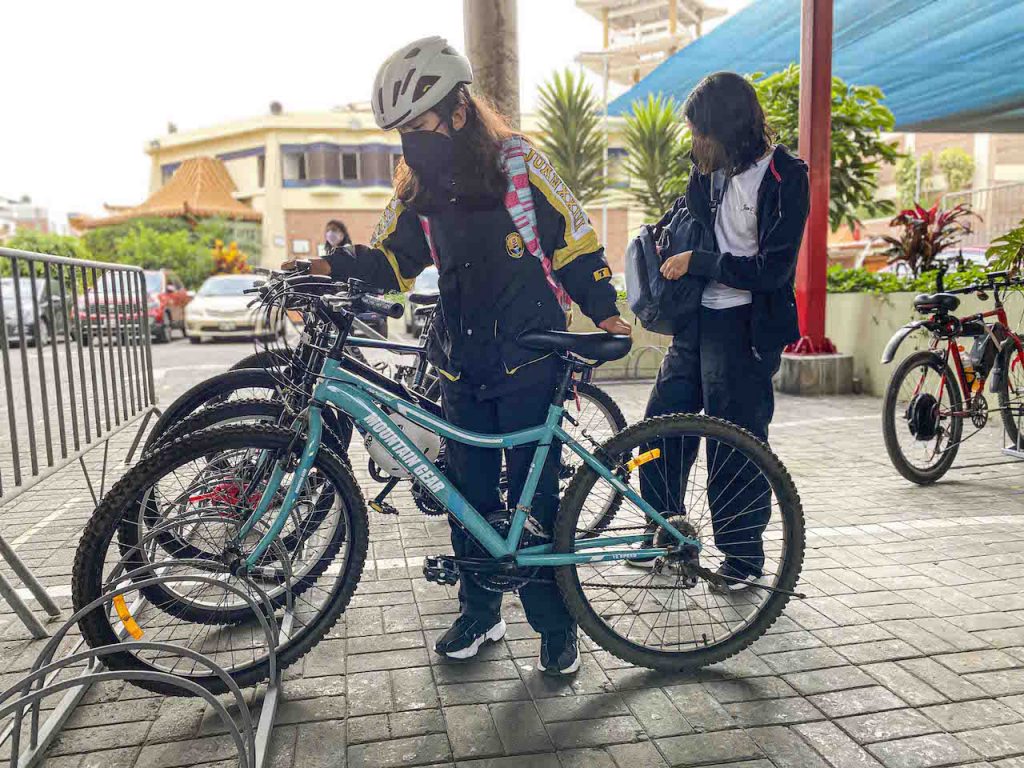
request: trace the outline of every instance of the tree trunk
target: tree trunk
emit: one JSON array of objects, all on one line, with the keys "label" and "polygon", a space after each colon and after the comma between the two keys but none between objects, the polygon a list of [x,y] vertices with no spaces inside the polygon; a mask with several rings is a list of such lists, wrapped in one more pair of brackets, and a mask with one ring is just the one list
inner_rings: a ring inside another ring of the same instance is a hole
[{"label": "tree trunk", "polygon": [[474,71],[473,91],[488,97],[513,126],[518,128],[520,116],[519,107],[519,79],[516,0],[463,0],[464,10],[465,49]]}]

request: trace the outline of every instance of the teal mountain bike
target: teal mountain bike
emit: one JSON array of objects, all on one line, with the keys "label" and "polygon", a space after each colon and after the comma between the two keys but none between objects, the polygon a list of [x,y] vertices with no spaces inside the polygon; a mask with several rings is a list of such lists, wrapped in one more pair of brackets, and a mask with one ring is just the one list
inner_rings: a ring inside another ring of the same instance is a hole
[{"label": "teal mountain bike", "polygon": [[[512,592],[534,579],[554,579],[571,615],[595,644],[627,662],[660,670],[686,670],[725,660],[750,645],[775,622],[796,587],[804,550],[803,514],[796,488],[782,464],[763,442],[727,422],[696,415],[673,415],[644,420],[601,442],[575,439],[563,426],[574,368],[624,357],[631,339],[602,333],[526,332],[518,338],[522,345],[564,360],[563,374],[543,424],[508,434],[479,434],[448,424],[435,405],[341,354],[355,313],[370,311],[396,316],[402,307],[351,286],[348,292],[318,297],[338,331],[325,357],[309,405],[287,425],[242,424],[204,429],[159,447],[128,472],[104,498],[86,527],[74,563],[73,598],[76,609],[100,597],[110,583],[138,571],[138,591],[82,617],[79,629],[92,647],[124,642],[124,650],[105,659],[115,669],[155,669],[186,677],[216,693],[224,690],[222,681],[190,660],[164,657],[126,642],[132,638],[186,644],[226,669],[239,685],[253,685],[268,677],[269,654],[249,605],[238,597],[238,587],[258,591],[282,618],[283,636],[276,658],[281,667],[294,663],[329,634],[356,591],[370,546],[365,502],[347,461],[324,438],[323,410],[329,406],[350,417],[365,441],[375,441],[479,544],[475,556],[458,558],[443,553],[425,558],[425,578],[447,586],[467,577],[492,590]],[[534,452],[521,497],[504,510],[475,510],[431,458],[437,437],[496,450]],[[572,452],[580,463],[561,500],[553,531],[545,532],[530,513],[544,459],[553,450]],[[263,291],[266,308],[287,300],[284,281]],[[738,570],[750,588],[732,590]],[[182,577],[152,584],[151,573]],[[180,695],[153,682],[143,687]]]}]

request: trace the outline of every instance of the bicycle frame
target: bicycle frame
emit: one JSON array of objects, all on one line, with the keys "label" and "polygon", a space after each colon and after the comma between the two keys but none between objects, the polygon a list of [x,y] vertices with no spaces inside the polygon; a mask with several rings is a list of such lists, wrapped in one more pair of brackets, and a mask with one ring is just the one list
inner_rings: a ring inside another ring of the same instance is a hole
[{"label": "bicycle frame", "polygon": [[[929,348],[937,353],[943,339],[947,342],[943,362],[949,367],[951,357],[957,381],[960,387],[963,408],[959,411],[950,411],[949,415],[969,416],[972,394],[975,390],[983,391],[990,372],[989,370],[969,381],[963,362],[960,345],[957,336],[944,337],[935,335]],[[1006,340],[1002,341],[995,336],[990,326],[986,326],[988,336],[998,349],[1003,343],[1010,342],[1016,347],[1017,353],[1011,359],[1011,364],[1024,365],[1024,344],[1019,336],[1010,328],[1004,306],[997,300],[996,308],[958,319],[959,326],[974,321],[995,317],[997,321],[1006,331],[1008,335]],[[939,383],[938,400],[941,402],[945,381],[944,377]]]},{"label": "bicycle frame", "polygon": [[[564,408],[559,404],[551,404],[544,424],[507,434],[489,435],[463,430],[373,383],[347,372],[333,355],[327,359],[306,414],[308,437],[279,513],[245,562],[251,569],[283,529],[320,448],[323,424],[321,409],[329,403],[350,416],[364,433],[373,435],[493,557],[526,567],[553,566],[623,559],[649,559],[667,553],[667,548],[617,549],[596,553],[554,553],[552,543],[519,548],[543,467],[553,441],[559,441],[681,544],[701,548],[700,540],[683,535],[633,489],[626,485],[560,426]],[[444,438],[482,448],[501,449],[536,444],[534,456],[506,537],[502,537],[417,447],[409,441],[378,403]],[[268,512],[285,472],[283,460],[277,461],[256,508],[235,537],[241,541]],[[631,535],[577,539],[574,549],[581,550],[636,544],[651,539],[648,533]]]}]

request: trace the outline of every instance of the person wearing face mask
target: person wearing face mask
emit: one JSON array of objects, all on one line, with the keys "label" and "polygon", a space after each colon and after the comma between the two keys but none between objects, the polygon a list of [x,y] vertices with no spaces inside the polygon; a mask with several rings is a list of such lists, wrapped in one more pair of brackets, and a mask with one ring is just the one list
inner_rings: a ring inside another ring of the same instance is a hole
[{"label": "person wearing face mask", "polygon": [[347,228],[342,221],[336,219],[328,221],[325,227],[325,243],[323,252],[325,256],[331,253],[335,248],[347,245],[351,245],[351,241]]},{"label": "person wearing face mask", "polygon": [[[653,388],[645,416],[701,411],[743,427],[765,442],[774,410],[772,377],[778,369],[784,347],[800,338],[794,292],[795,268],[809,206],[807,166],[784,146],[775,144],[754,89],[744,77],[730,72],[717,72],[698,83],[683,108],[693,139],[693,164],[685,197],[673,207],[683,205],[709,236],[698,248],[668,255],[660,270],[671,281],[688,274],[707,279],[697,316],[676,331]],[[747,588],[761,576],[765,560],[761,536],[769,519],[771,494],[762,476],[748,477],[751,467],[738,456],[719,461],[708,455],[708,493],[716,546],[722,556],[718,572],[726,578],[724,589],[736,592]],[[658,476],[641,469],[641,492],[650,503],[676,514],[685,514],[685,489],[697,446],[675,446],[666,451],[669,466]],[[627,561],[641,568],[655,562]]]},{"label": "person wearing face mask", "polygon": [[[447,418],[457,426],[484,433],[510,432],[543,423],[555,389],[560,359],[518,345],[518,336],[527,330],[566,330],[570,299],[605,332],[628,334],[631,327],[619,317],[610,269],[586,213],[546,158],[507,125],[486,101],[471,93],[472,72],[468,60],[437,36],[407,44],[384,62],[376,77],[370,100],[378,126],[400,131],[404,158],[395,176],[395,193],[368,245],[343,246],[313,265],[314,271],[341,279],[355,277],[386,290],[410,290],[417,275],[431,263],[439,269],[440,306],[428,343],[428,358],[442,375],[442,402]],[[528,620],[541,637],[539,669],[550,674],[571,674],[579,668],[576,629],[547,570],[519,591]],[[474,656],[483,643],[497,641],[505,634],[500,593],[487,591],[469,576],[459,580],[460,617],[434,644],[437,654],[462,660]],[[486,515],[506,508],[499,487],[502,452],[451,443],[447,445],[447,472],[472,506]],[[533,520],[550,534],[558,504],[559,449],[550,451],[530,513]],[[520,495],[533,453],[530,447],[507,451],[508,497],[514,503]],[[456,557],[480,556],[460,528],[451,528]]]}]

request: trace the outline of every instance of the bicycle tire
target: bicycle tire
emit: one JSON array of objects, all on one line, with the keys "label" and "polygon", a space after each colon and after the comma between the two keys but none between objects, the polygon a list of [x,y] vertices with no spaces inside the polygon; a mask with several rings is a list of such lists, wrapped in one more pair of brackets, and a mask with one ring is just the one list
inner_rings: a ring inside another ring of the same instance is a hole
[{"label": "bicycle tire", "polygon": [[940,461],[931,469],[923,470],[912,465],[901,449],[897,432],[896,408],[902,382],[909,373],[922,366],[928,366],[943,379],[954,409],[958,411],[963,407],[960,388],[948,365],[932,351],[923,350],[911,354],[898,366],[888,384],[883,402],[882,427],[884,442],[888,456],[895,469],[905,478],[919,485],[933,484],[946,474],[955,459],[962,434],[963,416],[951,415],[950,422],[952,447],[945,451]]},{"label": "bicycle tire", "polygon": [[[285,450],[292,444],[294,434],[290,430],[260,425],[240,425],[210,429],[179,440],[148,456],[125,474],[103,499],[86,525],[75,556],[72,577],[72,598],[76,611],[102,595],[104,557],[115,535],[131,524],[125,522],[123,511],[139,505],[133,503],[153,482],[153,478],[190,456],[199,456],[235,447],[257,447],[261,450]],[[316,578],[331,564],[342,544],[348,543],[350,555],[325,604],[311,621],[292,633],[278,649],[277,660],[280,670],[292,665],[312,649],[334,625],[347,606],[359,583],[368,548],[368,523],[365,505],[352,472],[331,450],[323,448],[318,452],[315,466],[326,474],[343,497],[347,525],[342,541],[336,533],[322,559],[323,566]],[[105,611],[96,609],[79,619],[79,629],[89,646],[95,648],[120,642]],[[232,672],[231,676],[240,687],[249,687],[268,679],[269,657]],[[128,650],[105,657],[104,664],[112,670],[151,670],[157,668]],[[215,695],[228,690],[219,677],[210,674],[187,676]],[[183,692],[174,686],[152,681],[136,681],[137,686],[160,694],[181,696]]]},{"label": "bicycle tire", "polygon": [[[1021,434],[1024,427],[1024,359],[1018,359],[1014,367],[1013,355],[1021,351],[1015,345],[1009,344],[1001,353],[1002,358],[1000,362],[1001,377],[998,384],[997,395],[1004,431],[1010,446],[1019,448],[1024,447]],[[1015,390],[1019,388],[1022,394],[1011,400],[1010,393],[1011,382],[1014,383]]]},{"label": "bicycle tire", "polygon": [[277,350],[263,350],[244,357],[227,370],[232,371],[248,368],[262,369],[276,367],[281,367],[287,364],[290,356]]},{"label": "bicycle tire", "polygon": [[[790,593],[795,587],[802,567],[805,539],[803,513],[798,493],[788,471],[767,445],[745,430],[723,420],[700,415],[675,414],[645,419],[621,432],[605,444],[604,451],[609,456],[625,455],[672,432],[715,439],[740,449],[747,460],[753,461],[766,476],[779,502],[779,507],[787,525],[786,555],[776,588]],[[772,592],[749,625],[722,643],[691,651],[657,651],[633,642],[611,629],[589,602],[580,583],[575,565],[555,566],[555,579],[569,612],[582,630],[603,649],[628,663],[663,671],[686,671],[722,661],[745,649],[765,633],[779,617],[790,596],[782,592]],[[572,553],[577,534],[576,521],[598,475],[586,465],[574,478],[564,497],[555,525],[554,542],[556,553]]]},{"label": "bicycle tire", "polygon": [[[203,408],[224,402],[233,394],[241,390],[251,389],[264,390],[271,393],[267,399],[279,399],[281,395],[280,385],[273,373],[266,369],[246,368],[237,370],[230,370],[194,385],[170,404],[159,418],[147,437],[143,447],[143,454],[148,453],[163,441],[163,436],[176,424]],[[325,424],[337,437],[337,448],[346,451],[351,439],[353,427],[352,421],[347,417],[339,417],[331,408],[323,411]]]}]

